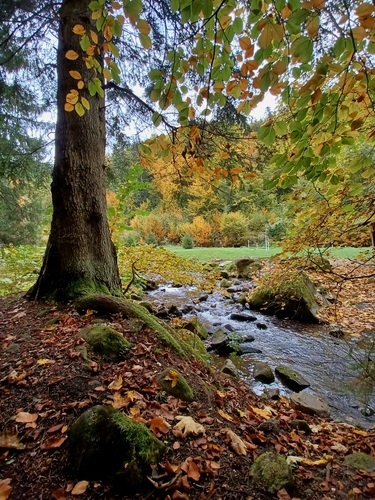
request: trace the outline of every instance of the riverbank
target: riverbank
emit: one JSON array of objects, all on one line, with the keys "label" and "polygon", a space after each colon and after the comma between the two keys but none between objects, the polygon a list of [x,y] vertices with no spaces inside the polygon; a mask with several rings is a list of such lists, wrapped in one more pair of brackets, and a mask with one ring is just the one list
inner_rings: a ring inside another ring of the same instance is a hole
[{"label": "riverbank", "polygon": [[[160,344],[154,331],[138,322],[116,315],[105,320],[133,344],[131,352],[122,362],[110,362],[85,351],[86,343],[76,334],[82,327],[100,320],[91,310],[80,316],[73,307],[59,307],[53,304],[26,301],[21,297],[8,296],[0,300],[0,346],[2,363],[0,369],[0,474],[0,497],[6,499],[54,498],[59,500],[79,497],[83,499],[111,498],[166,499],[288,499],[295,498],[306,499],[373,498],[375,490],[375,472],[350,466],[347,457],[358,451],[371,455],[375,447],[375,433],[295,411],[286,397],[276,401],[255,396],[244,383],[226,376],[214,368],[191,359],[183,359],[167,346]],[[157,465],[144,488],[129,496],[116,494],[105,481],[77,477],[69,465],[67,436],[72,422],[86,409],[99,403],[112,404],[115,400],[113,386],[116,381],[121,411],[135,420],[143,423],[168,446],[166,453]],[[268,450],[287,459],[293,475],[293,484],[272,493],[253,477],[252,466],[257,457]],[[195,400],[189,404],[165,394],[156,382],[156,376],[167,367],[177,367],[194,389]],[[203,432],[182,435],[176,431],[177,417],[190,416],[203,427]]]}]

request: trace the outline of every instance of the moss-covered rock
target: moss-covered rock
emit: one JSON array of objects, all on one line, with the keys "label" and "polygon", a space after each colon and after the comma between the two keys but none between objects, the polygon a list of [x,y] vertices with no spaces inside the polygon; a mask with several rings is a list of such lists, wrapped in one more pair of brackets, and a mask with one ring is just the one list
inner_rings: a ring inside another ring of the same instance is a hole
[{"label": "moss-covered rock", "polygon": [[375,471],[375,460],[369,455],[365,453],[361,452],[357,452],[349,455],[345,457],[345,464],[360,470]]},{"label": "moss-covered rock", "polygon": [[264,383],[269,384],[273,383],[275,379],[275,377],[272,369],[267,363],[263,362],[256,362],[254,365],[254,370],[253,375],[255,380],[258,380]]},{"label": "moss-covered rock", "polygon": [[190,402],[194,400],[194,394],[193,390],[188,383],[183,375],[179,371],[174,368],[166,368],[157,378],[158,382],[164,391],[168,394],[180,399],[184,401]]},{"label": "moss-covered rock", "polygon": [[276,492],[283,488],[287,488],[292,486],[293,480],[291,470],[285,458],[277,453],[267,452],[258,457],[253,464],[251,471],[253,476],[253,480],[267,488],[268,491],[272,493]]},{"label": "moss-covered rock", "polygon": [[252,308],[256,310],[260,310],[267,314],[273,314],[280,318],[285,318],[296,319],[308,323],[318,323],[321,321],[318,315],[319,305],[316,299],[318,293],[313,283],[305,273],[301,271],[294,271],[288,270],[275,273],[275,274],[264,278],[257,288],[251,294],[249,298],[249,303]]},{"label": "moss-covered rock", "polygon": [[206,346],[198,336],[194,333],[184,328],[180,328],[176,330],[176,337],[183,343],[188,345],[195,354],[195,357],[199,357],[201,360],[205,360],[208,364],[210,358],[207,352]]},{"label": "moss-covered rock", "polygon": [[98,324],[94,325],[88,326],[79,331],[77,336],[84,338],[91,347],[95,353],[110,359],[119,359],[123,358],[131,348],[131,344],[117,331],[105,324]]},{"label": "moss-covered rock", "polygon": [[197,317],[194,317],[187,320],[183,323],[183,328],[188,330],[198,335],[200,339],[201,339],[205,340],[208,336],[208,332],[204,325],[199,321]]},{"label": "moss-covered rock", "polygon": [[258,271],[262,268],[262,265],[257,257],[249,257],[245,256],[240,258],[235,261],[235,264],[237,271],[238,276],[244,278],[250,278]]},{"label": "moss-covered rock", "polygon": [[309,382],[308,382],[297,372],[288,367],[280,365],[275,368],[275,373],[285,385],[294,391],[298,392],[310,386]]},{"label": "moss-covered rock", "polygon": [[109,406],[102,406],[98,405],[84,412],[72,425],[69,432],[69,445],[70,461],[78,477],[88,479],[105,479],[110,481],[117,487],[123,489],[133,489],[141,485],[146,480],[146,475],[150,473],[150,466],[157,462],[165,448],[164,444],[154,437],[147,427],[130,419],[125,415]]}]

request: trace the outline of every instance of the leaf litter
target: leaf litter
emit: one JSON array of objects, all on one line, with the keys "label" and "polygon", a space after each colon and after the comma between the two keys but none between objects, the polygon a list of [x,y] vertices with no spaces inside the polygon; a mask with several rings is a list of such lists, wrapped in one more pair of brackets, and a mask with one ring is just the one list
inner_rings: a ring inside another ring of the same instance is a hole
[{"label": "leaf litter", "polygon": [[[0,480],[0,499],[17,498],[54,498],[58,500],[73,498],[173,499],[268,499],[270,494],[252,482],[249,472],[254,461],[264,450],[283,453],[293,468],[295,480],[294,497],[283,488],[273,497],[281,499],[296,498],[316,500],[326,498],[373,498],[375,490],[375,473],[350,469],[344,463],[345,455],[357,451],[375,455],[375,437],[373,429],[366,431],[320,418],[304,415],[292,409],[287,398],[266,402],[250,392],[244,383],[233,380],[198,362],[182,360],[173,352],[157,344],[156,334],[148,329],[135,330],[125,318],[115,316],[107,320],[133,344],[133,355],[119,363],[108,363],[90,353],[86,362],[80,354],[71,356],[83,342],[75,333],[95,319],[94,313],[81,316],[72,308],[66,307],[60,312],[44,303],[31,303],[19,298],[0,300],[0,346],[2,363],[0,367],[0,468],[5,479]],[[144,489],[129,496],[119,496],[104,482],[89,483],[85,478],[76,478],[67,468],[67,430],[72,423],[86,408],[104,402],[117,407],[131,418],[147,425],[153,433],[168,444],[168,451],[162,461],[152,470]],[[176,366],[194,388],[196,401],[189,404],[163,393],[155,380],[166,366]],[[309,435],[291,425],[294,419],[304,419],[312,431]],[[278,423],[277,432],[269,432],[262,425],[276,419]],[[45,329],[46,323],[58,315],[59,320],[52,329]],[[20,345],[17,353],[6,350],[11,341]],[[14,319],[14,308],[26,314]]]}]

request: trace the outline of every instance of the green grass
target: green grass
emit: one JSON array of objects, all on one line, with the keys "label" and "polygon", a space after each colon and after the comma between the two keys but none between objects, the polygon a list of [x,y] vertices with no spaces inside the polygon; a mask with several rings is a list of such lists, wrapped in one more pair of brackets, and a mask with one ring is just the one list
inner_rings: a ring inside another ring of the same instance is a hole
[{"label": "green grass", "polygon": [[206,248],[196,247],[192,249],[184,249],[180,246],[166,245],[164,248],[184,258],[194,258],[203,261],[209,261],[214,259],[233,260],[243,256],[261,257],[268,258],[281,252],[281,247],[271,247],[268,251],[262,248],[251,247],[229,248],[210,247]]},{"label": "green grass", "polygon": [[[203,261],[209,261],[213,259],[234,260],[242,256],[247,256],[265,258],[273,256],[281,252],[281,247],[271,247],[269,251],[262,248],[251,247],[229,248],[221,248],[217,247],[203,248],[198,247],[191,249],[184,249],[180,246],[166,245],[164,248],[184,258],[194,258]],[[343,248],[334,248],[329,250],[329,253],[323,251],[323,255],[329,258],[350,259],[354,259],[365,253],[369,257],[371,254],[371,247],[362,248],[347,247]]]}]

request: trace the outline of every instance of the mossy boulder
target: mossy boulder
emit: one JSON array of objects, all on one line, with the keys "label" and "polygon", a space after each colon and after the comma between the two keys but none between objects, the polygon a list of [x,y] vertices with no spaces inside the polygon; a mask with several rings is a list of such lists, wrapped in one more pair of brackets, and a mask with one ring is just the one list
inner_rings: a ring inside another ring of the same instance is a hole
[{"label": "mossy boulder", "polygon": [[245,257],[238,258],[235,262],[235,264],[237,271],[238,277],[246,278],[250,278],[258,271],[262,268],[262,264],[260,262],[258,258],[245,256]]},{"label": "mossy boulder", "polygon": [[158,382],[164,391],[168,394],[180,399],[184,401],[191,402],[194,400],[194,394],[193,390],[188,383],[183,375],[179,371],[174,368],[166,368],[157,378]]},{"label": "mossy boulder", "polygon": [[192,332],[193,333],[198,335],[200,339],[201,339],[205,340],[208,336],[208,332],[204,325],[196,318],[198,317],[194,317],[187,320],[183,323],[183,328]]},{"label": "mossy boulder", "polygon": [[249,303],[252,308],[256,310],[260,310],[266,314],[272,314],[279,318],[284,318],[295,319],[303,322],[316,324],[321,322],[318,315],[319,305],[317,301],[318,292],[314,284],[304,272],[289,270],[287,271],[282,271],[266,277],[262,280],[257,288],[253,291],[249,297]]},{"label": "mossy boulder", "polygon": [[194,352],[196,356],[203,360],[209,361],[209,356],[206,349],[205,345],[199,337],[198,335],[184,328],[176,329],[176,338],[180,340],[184,343],[188,345]]},{"label": "mossy boulder", "polygon": [[345,461],[346,465],[353,467],[360,470],[365,470],[370,472],[375,470],[375,460],[369,455],[365,453],[361,452],[357,452],[349,455],[345,457]]},{"label": "mossy boulder", "polygon": [[91,347],[95,353],[109,359],[123,359],[131,347],[131,344],[117,331],[105,324],[97,324],[85,327],[78,332],[78,336],[83,337]]},{"label": "mossy boulder", "polygon": [[164,444],[153,436],[147,427],[130,419],[125,415],[109,406],[98,405],[91,408],[83,413],[73,424],[70,429],[68,441],[69,445],[70,462],[75,470],[77,477],[96,480],[102,479],[109,480],[114,486],[123,490],[134,489],[142,485],[150,471],[150,466],[156,463],[160,458],[165,448]]},{"label": "mossy boulder", "polygon": [[270,493],[274,493],[283,488],[292,487],[293,481],[291,470],[285,458],[277,453],[267,452],[258,457],[253,464],[251,471],[255,482],[267,488]]},{"label": "mossy boulder", "polygon": [[266,363],[264,362],[256,362],[254,366],[254,370],[253,375],[254,379],[264,383],[266,384],[270,384],[274,382],[275,378],[272,368]]},{"label": "mossy boulder", "polygon": [[310,386],[310,383],[303,378],[299,373],[292,369],[282,365],[280,365],[275,368],[275,373],[284,384],[292,390],[298,392]]}]

